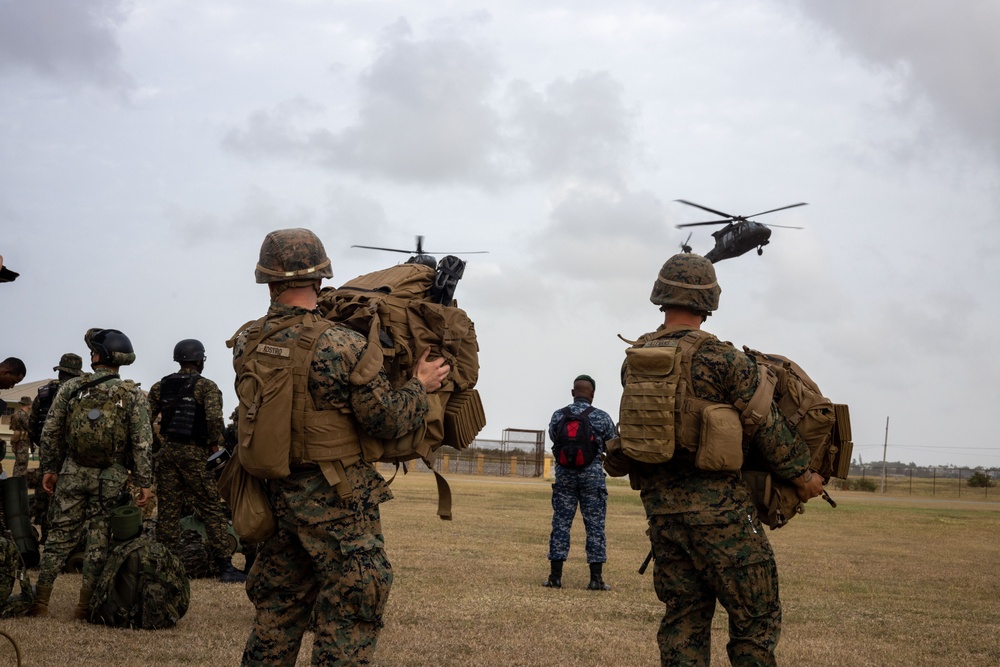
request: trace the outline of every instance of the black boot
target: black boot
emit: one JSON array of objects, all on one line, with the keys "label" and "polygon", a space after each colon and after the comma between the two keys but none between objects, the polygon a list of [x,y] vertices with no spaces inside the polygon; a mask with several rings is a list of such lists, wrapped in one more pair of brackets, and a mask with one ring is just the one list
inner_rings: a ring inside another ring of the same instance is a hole
[{"label": "black boot", "polygon": [[548,578],[542,585],[546,587],[557,588],[561,588],[561,578],[563,565],[564,561],[560,560],[550,560],[551,571]]},{"label": "black boot", "polygon": [[218,578],[221,583],[245,583],[247,579],[247,575],[234,568],[229,557],[218,559],[217,565],[220,572]]},{"label": "black boot", "polygon": [[590,581],[588,585],[588,590],[595,590],[610,591],[611,587],[603,581],[602,575],[603,563],[597,562],[599,563],[590,563]]}]

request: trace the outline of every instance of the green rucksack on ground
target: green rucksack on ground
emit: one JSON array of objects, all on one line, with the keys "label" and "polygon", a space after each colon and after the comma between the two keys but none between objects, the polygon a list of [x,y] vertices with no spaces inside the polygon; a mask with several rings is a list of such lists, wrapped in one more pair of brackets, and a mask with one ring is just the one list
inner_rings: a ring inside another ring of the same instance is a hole
[{"label": "green rucksack on ground", "polygon": [[158,629],[174,627],[187,611],[190,603],[189,579],[180,560],[167,547],[147,536],[141,536],[114,547],[96,584],[91,603],[89,622],[115,627],[137,629]]}]

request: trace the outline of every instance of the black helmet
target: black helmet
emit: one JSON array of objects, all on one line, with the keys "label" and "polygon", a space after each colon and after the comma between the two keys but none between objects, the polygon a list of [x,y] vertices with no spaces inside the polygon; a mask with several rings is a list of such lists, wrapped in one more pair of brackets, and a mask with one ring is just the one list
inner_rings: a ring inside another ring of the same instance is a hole
[{"label": "black helmet", "polygon": [[193,362],[204,361],[206,358],[204,345],[199,340],[193,339],[185,339],[178,342],[175,346],[173,353],[173,360],[177,362]]},{"label": "black helmet", "polygon": [[135,358],[133,347],[129,338],[119,330],[111,329],[90,329],[85,336],[85,341],[89,349],[99,356],[100,363],[116,366],[128,365],[134,362]]}]

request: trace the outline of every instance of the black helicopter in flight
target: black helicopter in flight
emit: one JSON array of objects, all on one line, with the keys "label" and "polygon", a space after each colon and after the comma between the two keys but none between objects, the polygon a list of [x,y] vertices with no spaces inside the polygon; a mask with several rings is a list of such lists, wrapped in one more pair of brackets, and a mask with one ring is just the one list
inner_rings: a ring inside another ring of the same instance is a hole
[{"label": "black helicopter in flight", "polygon": [[[403,263],[416,263],[423,264],[432,268],[436,268],[438,263],[434,255],[427,253],[423,250],[424,235],[416,235],[416,246],[415,250],[410,250],[362,245],[352,245],[351,247],[409,254],[412,255]],[[448,255],[486,254],[489,251],[470,251],[472,252],[454,253],[444,253]]]},{"label": "black helicopter in flight", "polygon": [[[764,245],[768,245],[772,227],[792,229],[803,229],[799,227],[779,225],[767,225],[748,219],[756,216],[805,205],[806,203],[798,203],[746,216],[733,215],[719,211],[680,198],[678,202],[701,209],[708,212],[725,217],[726,219],[682,224],[677,225],[678,229],[695,226],[724,224],[723,228],[712,233],[717,245],[704,255],[712,263],[742,255],[756,247],[758,255],[762,255]],[[682,246],[683,252],[692,252],[686,241]]]},{"label": "black helicopter in flight", "polygon": [[[466,262],[453,254],[447,254],[438,262],[435,257],[423,250],[424,235],[416,235],[416,250],[409,250],[361,245],[354,245],[350,247],[411,254],[404,264],[422,264],[435,270],[434,280],[428,294],[432,301],[446,305],[452,304],[457,283],[463,277]],[[457,254],[485,254],[489,251],[471,251]]]}]

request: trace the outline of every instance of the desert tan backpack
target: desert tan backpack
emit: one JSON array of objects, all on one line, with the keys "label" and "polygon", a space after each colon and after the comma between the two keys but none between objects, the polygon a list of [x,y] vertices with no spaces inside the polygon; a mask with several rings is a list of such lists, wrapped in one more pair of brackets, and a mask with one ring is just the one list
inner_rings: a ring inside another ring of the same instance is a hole
[{"label": "desert tan backpack", "polygon": [[[410,380],[410,370],[426,348],[431,348],[431,358],[444,357],[452,369],[442,388],[428,395],[429,409],[422,428],[397,439],[380,439],[361,434],[363,458],[369,462],[387,462],[402,466],[408,461],[421,458],[433,472],[433,455],[444,444],[459,450],[467,448],[486,424],[485,411],[475,386],[479,374],[478,345],[473,322],[452,300],[447,304],[437,303],[430,297],[438,272],[423,264],[407,263],[360,276],[337,288],[323,288],[319,298],[319,308],[328,319],[350,327],[368,336],[368,346],[351,377],[352,384],[366,384],[382,369],[395,388]],[[443,478],[435,471],[439,492],[439,516],[450,519],[450,492]]]},{"label": "desert tan backpack", "polygon": [[[834,403],[822,394],[818,386],[797,363],[781,355],[766,354],[744,346],[744,352],[761,367],[762,379],[765,372],[773,377],[773,400],[788,423],[808,445],[811,454],[809,467],[822,476],[825,484],[832,477],[846,479],[849,473],[853,446],[848,405]],[[804,511],[804,506],[798,498],[792,486],[777,479],[762,467],[749,461],[743,470],[743,477],[750,490],[762,521],[774,529],[784,526],[790,519]],[[824,491],[824,498],[834,506],[832,499]]]}]

